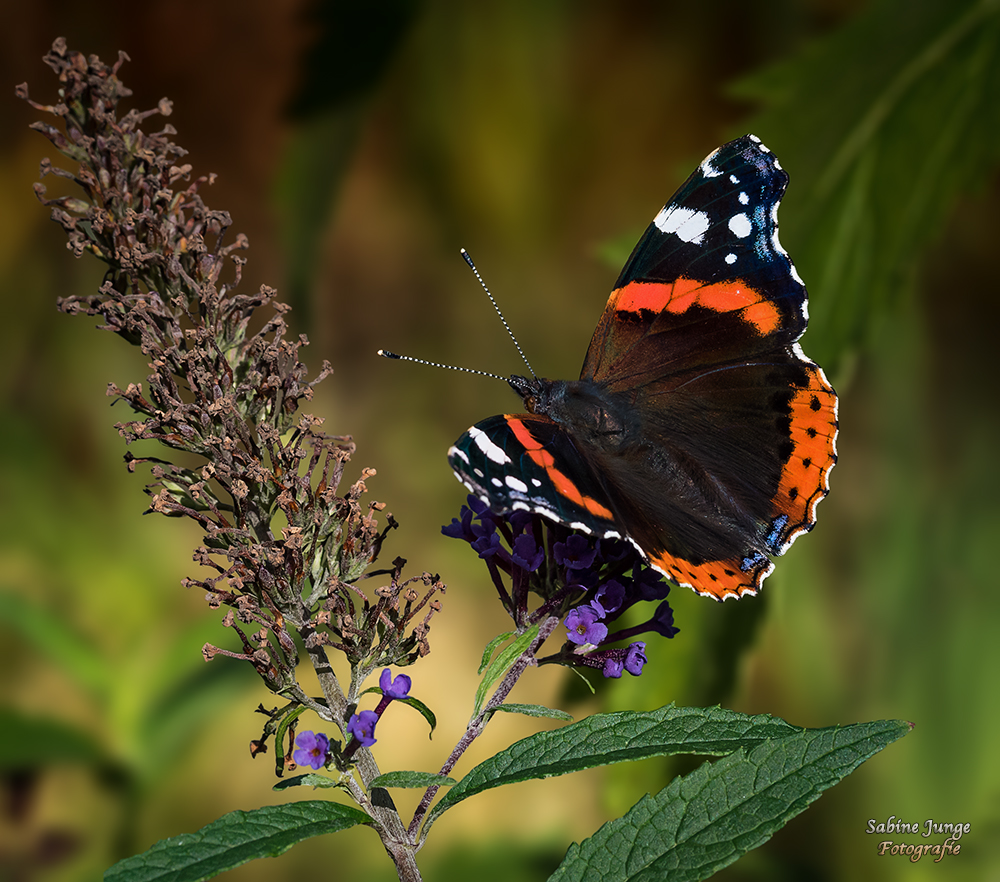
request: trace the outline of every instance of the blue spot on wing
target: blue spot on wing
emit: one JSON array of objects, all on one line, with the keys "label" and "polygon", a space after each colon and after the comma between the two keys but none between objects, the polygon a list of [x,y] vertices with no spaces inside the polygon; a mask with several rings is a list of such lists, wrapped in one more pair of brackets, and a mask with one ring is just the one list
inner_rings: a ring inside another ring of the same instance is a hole
[{"label": "blue spot on wing", "polygon": [[772,520],[771,530],[765,540],[768,551],[774,554],[780,554],[782,545],[781,537],[785,527],[789,519],[787,515],[783,514]]},{"label": "blue spot on wing", "polygon": [[756,552],[751,556],[745,557],[741,560],[740,567],[741,571],[746,572],[750,572],[762,564],[766,563],[767,559],[761,552]]}]

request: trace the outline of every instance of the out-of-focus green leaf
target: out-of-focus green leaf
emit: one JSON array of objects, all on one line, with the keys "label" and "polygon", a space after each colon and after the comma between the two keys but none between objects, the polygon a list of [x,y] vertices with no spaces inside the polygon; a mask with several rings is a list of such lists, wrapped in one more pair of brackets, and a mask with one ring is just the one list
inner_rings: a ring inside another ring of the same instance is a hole
[{"label": "out-of-focus green leaf", "polygon": [[208,719],[222,707],[248,693],[258,678],[250,665],[222,657],[218,657],[207,664],[198,658],[200,667],[177,679],[163,695],[151,698],[149,705],[144,708],[137,734],[145,749],[144,773],[168,771],[183,750],[188,749]]},{"label": "out-of-focus green leaf", "polygon": [[289,269],[289,289],[286,298],[295,309],[297,320],[309,325],[308,292],[315,272],[319,246],[326,229],[340,182],[350,162],[368,107],[368,98],[388,68],[417,15],[419,4],[416,0],[392,0],[375,4],[361,4],[347,0],[324,0],[314,5],[310,15],[317,38],[305,54],[299,90],[291,102],[290,113],[298,125],[291,137],[277,177],[275,192],[282,219],[282,237]]},{"label": "out-of-focus green leaf", "polygon": [[50,659],[66,674],[78,682],[92,694],[103,695],[110,686],[111,672],[98,650],[69,624],[65,617],[28,600],[12,592],[0,592],[0,621],[31,645],[42,655]]},{"label": "out-of-focus green leaf", "polygon": [[30,716],[10,707],[0,707],[0,768],[6,771],[29,768],[41,768],[60,763],[78,763],[93,765],[107,763],[107,757],[89,733],[65,722],[48,717]]},{"label": "out-of-focus green leaf", "polygon": [[764,103],[766,110],[749,123],[789,168],[793,179],[781,215],[783,241],[810,290],[811,327],[807,352],[827,367],[861,343],[893,301],[909,293],[914,272],[920,266],[923,248],[941,229],[958,198],[984,182],[1000,160],[1000,0],[962,0],[946,3],[929,0],[880,0],[842,28],[794,58],[741,82],[735,92]]}]

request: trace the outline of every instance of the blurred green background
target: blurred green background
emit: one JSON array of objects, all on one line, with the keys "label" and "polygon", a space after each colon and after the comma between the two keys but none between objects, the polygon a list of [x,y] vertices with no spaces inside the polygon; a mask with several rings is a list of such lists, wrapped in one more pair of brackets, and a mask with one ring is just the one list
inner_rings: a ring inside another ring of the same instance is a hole
[{"label": "blurred green background", "polygon": [[[292,323],[311,338],[306,361],[335,365],[311,409],[359,444],[353,468],[378,468],[368,487],[401,522],[386,551],[442,576],[449,588],[427,658],[407,673],[441,722],[432,742],[415,714],[381,726],[376,754],[385,767],[437,769],[467,719],[481,647],[507,625],[476,556],[439,533],[465,498],[445,463],[445,449],[472,422],[516,405],[504,383],[376,359],[378,347],[505,374],[521,370],[516,354],[457,251],[468,247],[540,375],[573,378],[620,263],[646,224],[704,154],[750,129],[776,152],[792,181],[781,211],[782,239],[810,289],[811,327],[803,343],[841,392],[840,459],[815,532],[795,545],[757,598],[721,605],[676,590],[677,638],[652,644],[646,673],[585,698],[567,690],[567,674],[548,668],[527,673],[513,699],[563,705],[579,718],[594,710],[716,703],[813,727],[887,717],[914,721],[916,728],[720,878],[730,880],[1000,879],[1000,764],[993,734],[1000,723],[997,550],[1000,528],[997,238],[1000,233],[1000,4],[995,1],[720,0],[712,4],[629,2],[174,2],[73,4],[51,0],[5,10],[0,69],[7,84],[0,126],[0,388],[2,392],[0,483],[0,755],[5,785],[0,821],[0,879],[93,880],[111,861],[207,823],[226,811],[278,802],[270,757],[250,760],[247,743],[261,732],[256,703],[273,704],[248,668],[200,658],[201,644],[231,638],[197,593],[179,587],[200,536],[188,523],[143,517],[142,477],[127,473],[104,387],[145,377],[142,355],[86,320],[56,313],[55,296],[95,290],[102,273],[94,261],[75,261],[30,189],[49,144],[26,126],[39,115],[13,97],[13,85],[27,79],[35,100],[55,101],[55,80],[39,60],[56,36],[109,62],[127,50],[123,78],[143,110],[165,95],[175,101],[174,124],[197,172],[221,175],[204,197],[251,239],[246,289],[272,284],[295,306]],[[440,823],[420,857],[427,878],[544,879],[567,847],[685,766],[651,762],[506,789],[479,797]],[[370,830],[351,830],[228,874],[234,882],[303,876],[395,878]],[[972,823],[959,855],[943,865],[878,855],[866,823],[889,818]],[[458,771],[535,729],[536,721],[497,718]]]}]

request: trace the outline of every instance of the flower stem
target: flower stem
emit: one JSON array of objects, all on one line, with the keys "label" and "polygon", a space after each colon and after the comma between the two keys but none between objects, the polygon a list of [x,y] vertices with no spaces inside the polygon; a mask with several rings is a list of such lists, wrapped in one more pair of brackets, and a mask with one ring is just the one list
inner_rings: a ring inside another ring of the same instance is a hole
[{"label": "flower stem", "polygon": [[[526,668],[533,663],[537,652],[559,624],[560,619],[553,615],[542,622],[537,637],[511,667],[489,700],[478,714],[470,721],[464,734],[440,770],[439,774],[448,775],[464,753],[482,732],[493,713],[503,703]],[[439,787],[435,785],[426,790],[418,806],[410,823],[408,832],[411,837],[416,837],[421,823]],[[421,832],[420,841],[426,837],[427,829]]]}]

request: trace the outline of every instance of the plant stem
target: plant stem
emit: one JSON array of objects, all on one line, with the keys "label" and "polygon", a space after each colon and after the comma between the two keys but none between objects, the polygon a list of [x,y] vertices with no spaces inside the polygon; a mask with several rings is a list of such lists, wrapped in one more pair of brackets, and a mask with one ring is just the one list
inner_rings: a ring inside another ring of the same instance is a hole
[{"label": "plant stem", "polygon": [[[470,720],[465,733],[441,768],[439,774],[448,775],[461,757],[473,742],[482,732],[496,708],[502,705],[523,672],[534,660],[538,651],[560,622],[559,617],[553,616],[542,622],[537,637],[511,667],[489,700],[477,716]],[[439,787],[435,785],[427,788],[415,812],[408,831],[410,837],[416,838],[421,823]],[[421,841],[428,832],[424,829]]]},{"label": "plant stem", "polygon": [[[388,855],[396,867],[400,882],[418,882],[422,879],[415,860],[416,844],[409,835],[387,790],[379,788],[373,793],[369,785],[381,772],[371,752],[366,748],[360,748],[355,755],[355,762],[363,787],[350,787],[352,794],[359,805],[372,819],[376,830]],[[322,646],[313,646],[308,651],[323,692],[331,711],[332,721],[343,731],[349,704]]]}]

